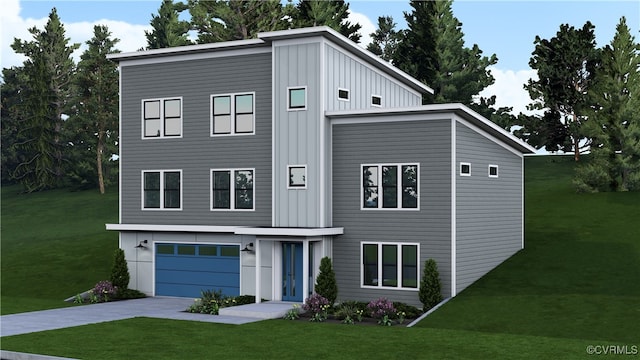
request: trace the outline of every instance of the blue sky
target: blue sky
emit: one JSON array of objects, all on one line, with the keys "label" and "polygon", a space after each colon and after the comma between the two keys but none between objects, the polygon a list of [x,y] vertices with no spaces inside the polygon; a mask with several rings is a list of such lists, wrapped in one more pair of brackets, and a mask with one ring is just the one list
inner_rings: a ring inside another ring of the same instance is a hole
[{"label": "blue sky", "polygon": [[[625,16],[636,40],[640,39],[640,1],[515,1],[456,0],[453,4],[454,15],[461,21],[467,47],[477,43],[486,55],[496,54],[500,62],[491,70],[496,78],[496,84],[487,90],[484,95],[494,94],[498,96],[498,105],[511,106],[520,111],[530,101],[521,84],[536,74],[528,66],[536,34],[544,38],[553,37],[563,22],[580,28],[588,19],[594,24],[598,46],[608,44],[611,40],[620,17]],[[19,65],[21,60],[10,48],[13,38],[30,39],[26,29],[31,26],[42,28],[52,7],[56,7],[72,42],[84,42],[91,37],[93,24],[106,24],[117,38],[122,39],[119,48],[123,51],[133,51],[145,45],[144,31],[148,26],[152,13],[156,13],[161,1],[47,1],[3,0],[3,9],[0,19],[2,23],[2,67]],[[349,2],[353,20],[360,22],[366,34],[374,31],[378,16],[391,15],[401,29],[406,26],[402,13],[411,9],[407,1],[391,1],[359,0]]]}]

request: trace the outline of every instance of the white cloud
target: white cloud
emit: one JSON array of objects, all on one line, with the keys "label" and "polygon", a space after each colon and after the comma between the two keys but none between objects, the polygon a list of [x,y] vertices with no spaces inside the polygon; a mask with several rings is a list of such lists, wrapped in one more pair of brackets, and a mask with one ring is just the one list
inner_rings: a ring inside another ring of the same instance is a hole
[{"label": "white cloud", "polygon": [[517,114],[521,112],[529,115],[534,113],[526,109],[527,105],[532,102],[527,91],[523,87],[529,79],[537,80],[537,72],[531,69],[514,71],[515,70],[504,70],[494,67],[490,67],[491,72],[495,79],[495,83],[482,91],[480,95],[486,97],[496,95],[496,107],[513,107],[512,113]]},{"label": "white cloud", "polygon": [[[78,43],[82,44],[81,48],[72,54],[74,59],[78,63],[81,54],[86,48],[85,42],[92,38],[94,25],[106,25],[114,38],[119,38],[120,42],[116,44],[116,48],[124,52],[135,51],[146,45],[145,30],[150,30],[150,25],[136,25],[114,20],[104,19],[92,22],[65,22],[62,18],[67,37],[70,38],[70,43]],[[11,47],[15,37],[24,41],[32,41],[33,37],[27,30],[34,26],[39,29],[43,29],[49,17],[37,19],[25,18],[20,17],[21,8],[19,0],[3,0],[3,10],[0,14],[1,31],[0,36],[1,54],[0,61],[3,68],[21,65],[25,58],[20,54],[16,54]]]},{"label": "white cloud", "polygon": [[349,15],[347,19],[349,21],[353,24],[357,23],[362,26],[358,33],[362,36],[361,37],[359,45],[365,49],[372,40],[370,34],[376,32],[376,26],[365,14],[350,11]]}]

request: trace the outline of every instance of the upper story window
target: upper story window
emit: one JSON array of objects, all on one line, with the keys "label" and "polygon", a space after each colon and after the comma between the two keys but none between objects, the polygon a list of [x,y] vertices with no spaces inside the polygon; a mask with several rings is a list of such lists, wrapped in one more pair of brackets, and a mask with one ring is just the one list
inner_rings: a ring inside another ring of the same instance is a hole
[{"label": "upper story window", "polygon": [[142,101],[143,133],[143,138],[181,137],[182,133],[182,98],[178,97],[179,98],[147,99]]},{"label": "upper story window", "polygon": [[419,282],[418,275],[419,244],[391,243],[363,242],[361,256],[362,260],[361,277],[361,281],[362,287],[391,288],[406,289],[417,290]]},{"label": "upper story window", "polygon": [[288,182],[287,189],[307,189],[307,169],[306,165],[287,165],[288,172],[287,170],[288,176]]},{"label": "upper story window", "polygon": [[340,88],[338,90],[338,99],[344,101],[349,101],[350,99],[350,93],[348,89],[344,89]]},{"label": "upper story window", "polygon": [[419,199],[418,184],[419,164],[384,164],[382,165],[362,165],[362,189],[361,193],[362,199],[361,203],[362,209],[418,209]]},{"label": "upper story window", "polygon": [[211,136],[222,135],[245,134],[255,134],[255,110],[254,93],[244,93],[240,94],[211,95]]},{"label": "upper story window", "polygon": [[287,90],[287,109],[290,111],[302,110],[306,110],[307,106],[307,95],[306,97],[307,87],[288,87]]},{"label": "upper story window", "polygon": [[381,107],[382,105],[382,100],[381,96],[377,95],[372,95],[371,98],[371,105],[375,107]]},{"label": "upper story window", "polygon": [[498,172],[498,165],[489,165],[488,170],[488,176],[493,178],[497,178],[499,177]]},{"label": "upper story window", "polygon": [[211,169],[211,210],[254,210],[254,169]]},{"label": "upper story window", "polygon": [[182,205],[181,201],[182,197],[182,170],[161,170],[157,171],[142,171],[143,202],[142,206],[143,210],[163,209],[168,210],[182,210]]},{"label": "upper story window", "polygon": [[469,163],[461,162],[460,165],[460,176],[471,176],[471,164]]}]

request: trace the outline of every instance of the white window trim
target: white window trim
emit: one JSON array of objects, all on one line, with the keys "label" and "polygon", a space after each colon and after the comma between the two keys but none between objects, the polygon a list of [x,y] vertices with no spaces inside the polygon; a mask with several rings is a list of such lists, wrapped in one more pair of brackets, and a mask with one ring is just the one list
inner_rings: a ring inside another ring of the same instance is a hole
[{"label": "white window trim", "polygon": [[[227,212],[231,211],[236,212],[251,212],[255,211],[256,205],[256,173],[255,168],[213,168],[209,170],[210,182],[209,190],[210,196],[209,195],[210,204],[210,211],[215,212]],[[253,204],[251,209],[235,209],[235,179],[234,175],[235,171],[248,171],[253,171]],[[213,208],[213,171],[230,171],[230,208]]]},{"label": "white window trim", "polygon": [[[295,86],[287,87],[285,96],[286,96],[287,107],[287,111],[305,111],[307,110],[308,102],[308,90],[306,85],[304,86]],[[291,108],[290,99],[290,91],[293,90],[304,90],[305,92],[305,102],[304,107],[298,108]]]},{"label": "white window trim", "polygon": [[[182,211],[183,207],[183,190],[184,186],[183,179],[183,171],[180,169],[171,169],[167,170],[141,170],[141,210],[146,211]],[[165,190],[164,185],[164,174],[168,172],[178,172],[180,175],[180,204],[179,208],[164,208],[164,194]],[[160,208],[144,208],[144,177],[145,173],[156,173],[156,172],[160,173]]]},{"label": "white window trim", "polygon": [[[385,242],[363,241],[360,244],[360,287],[370,289],[398,290],[411,291],[419,291],[420,285],[421,268],[420,253],[420,243],[394,242]],[[382,279],[382,245],[395,245],[398,249],[397,253],[398,281],[398,287],[382,286],[380,279]],[[402,245],[416,246],[417,256],[417,288],[402,287]],[[363,249],[364,245],[377,245],[378,253],[378,286],[368,285],[364,285],[364,253]]]},{"label": "white window trim", "polygon": [[[488,177],[493,178],[498,178],[499,176],[499,167],[498,165],[490,164],[488,166]],[[491,174],[491,168],[495,168],[496,170],[496,174],[494,175]]]},{"label": "white window trim", "polygon": [[[339,86],[337,93],[337,97],[339,101],[350,102],[350,90],[345,88],[340,88]],[[347,98],[342,98],[340,97],[340,93],[341,91],[345,91],[347,94]]]},{"label": "white window trim", "polygon": [[[184,119],[183,108],[183,104],[184,104],[182,96],[178,96],[174,97],[156,98],[141,99],[141,139],[145,140],[156,139],[166,139],[183,138],[183,123]],[[164,134],[165,130],[164,105],[165,100],[180,100],[180,135],[174,136],[167,136]],[[145,136],[145,103],[150,101],[160,101],[160,119],[161,123],[160,130],[160,136]]]},{"label": "white window trim", "polygon": [[[287,165],[286,175],[287,189],[292,190],[303,190],[307,189],[308,180],[307,171],[307,165]],[[304,184],[303,186],[291,186],[290,181],[290,172],[291,168],[303,168],[304,170],[304,175],[305,179]]]},{"label": "white window trim", "polygon": [[[471,163],[465,162],[460,162],[459,167],[459,172],[460,176],[471,176]],[[462,168],[463,170],[463,165],[467,165],[469,168],[469,173],[463,173]]]},{"label": "white window trim", "polygon": [[[359,169],[360,173],[359,180],[360,178],[360,184],[359,188],[360,192],[360,206],[361,210],[370,211],[420,211],[420,195],[421,191],[420,178],[420,162],[409,162],[407,163],[400,163],[366,164],[361,164]],[[398,166],[398,188],[397,190],[398,208],[387,208],[383,207],[382,195],[382,166]],[[418,189],[417,204],[417,208],[406,208],[402,207],[402,174],[401,170],[402,166],[409,166],[413,165],[417,166],[416,173],[416,180]],[[379,191],[378,196],[378,208],[370,208],[364,207],[363,171],[362,169],[366,166],[370,167],[375,166],[379,167],[378,176]]]},{"label": "white window trim", "polygon": [[[382,98],[382,96],[376,94],[372,94],[370,100],[372,108],[373,107],[379,107],[379,108],[383,107]],[[380,104],[374,104],[373,100],[374,98],[375,97],[376,97],[380,99]]]},{"label": "white window trim", "polygon": [[[256,108],[255,104],[256,100],[256,96],[255,92],[236,92],[238,93],[233,93],[211,94],[209,102],[210,124],[210,137],[219,137],[238,136],[255,135],[256,115]],[[228,96],[231,98],[230,103],[231,101],[230,107],[231,106],[230,112],[231,130],[229,134],[214,134],[214,125],[213,102],[214,97],[223,97]],[[253,131],[249,132],[237,133],[236,130],[236,122],[235,101],[235,97],[241,95],[252,95],[253,117],[252,121],[253,123],[252,127]]]}]

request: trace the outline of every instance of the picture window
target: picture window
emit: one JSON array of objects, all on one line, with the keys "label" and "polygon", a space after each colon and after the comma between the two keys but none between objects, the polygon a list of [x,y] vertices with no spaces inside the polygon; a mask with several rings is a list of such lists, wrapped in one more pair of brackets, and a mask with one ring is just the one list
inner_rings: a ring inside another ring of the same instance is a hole
[{"label": "picture window", "polygon": [[143,100],[142,110],[143,114],[143,138],[181,137],[182,133],[182,98],[168,98],[166,99],[153,99]]},{"label": "picture window", "polygon": [[294,88],[288,88],[288,96],[287,101],[289,110],[306,110],[307,103],[306,92],[306,87],[296,87]]},{"label": "picture window", "polygon": [[419,173],[419,168],[418,164],[387,164],[383,165],[362,165],[362,187],[361,192],[362,198],[361,209],[418,209],[419,201],[418,179]]},{"label": "picture window", "polygon": [[254,169],[215,169],[211,171],[211,210],[254,210]]},{"label": "picture window", "polygon": [[391,288],[410,289],[417,289],[419,284],[418,273],[418,244],[388,243],[372,243],[362,242],[362,254],[361,283],[363,287]]},{"label": "picture window", "polygon": [[211,95],[211,132],[212,136],[225,135],[235,135],[254,134],[255,128],[255,97],[253,93],[244,93],[240,94]]}]

